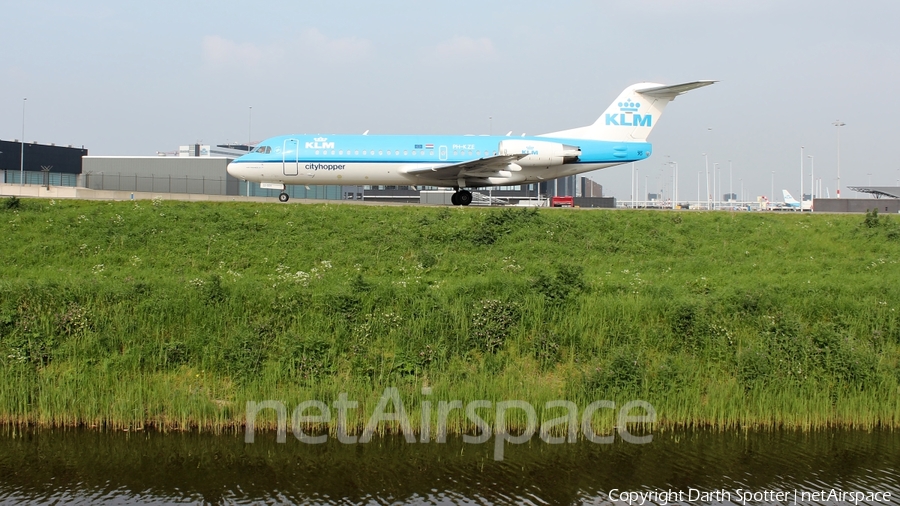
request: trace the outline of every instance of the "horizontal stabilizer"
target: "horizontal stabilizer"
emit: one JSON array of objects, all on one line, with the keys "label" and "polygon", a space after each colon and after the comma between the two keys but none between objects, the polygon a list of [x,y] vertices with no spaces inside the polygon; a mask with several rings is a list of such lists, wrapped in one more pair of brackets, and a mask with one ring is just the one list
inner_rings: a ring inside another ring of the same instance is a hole
[{"label": "horizontal stabilizer", "polygon": [[692,82],[679,84],[675,85],[661,86],[643,89],[637,89],[636,92],[642,95],[654,97],[667,98],[670,100],[679,95],[695,89],[716,83],[718,81],[712,80],[701,80]]}]

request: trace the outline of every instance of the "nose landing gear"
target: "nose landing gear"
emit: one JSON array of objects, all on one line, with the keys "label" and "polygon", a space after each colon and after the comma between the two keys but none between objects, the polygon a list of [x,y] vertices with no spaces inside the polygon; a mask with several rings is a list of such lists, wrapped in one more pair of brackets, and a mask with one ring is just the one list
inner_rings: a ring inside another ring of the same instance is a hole
[{"label": "nose landing gear", "polygon": [[289,194],[283,192],[278,196],[278,200],[283,203],[288,202],[289,198]]}]

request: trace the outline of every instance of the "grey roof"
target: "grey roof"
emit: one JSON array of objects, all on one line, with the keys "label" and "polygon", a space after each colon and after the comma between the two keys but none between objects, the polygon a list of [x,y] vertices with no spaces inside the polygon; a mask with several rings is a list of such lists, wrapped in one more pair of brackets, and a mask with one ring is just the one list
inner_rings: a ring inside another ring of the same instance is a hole
[{"label": "grey roof", "polygon": [[848,188],[857,192],[873,194],[877,198],[900,198],[900,187],[896,186],[849,186]]}]

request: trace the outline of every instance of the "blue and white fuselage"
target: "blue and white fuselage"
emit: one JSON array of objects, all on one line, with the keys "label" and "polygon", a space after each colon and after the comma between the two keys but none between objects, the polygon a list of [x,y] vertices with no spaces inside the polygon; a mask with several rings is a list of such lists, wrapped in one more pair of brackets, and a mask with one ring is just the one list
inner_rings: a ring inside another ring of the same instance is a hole
[{"label": "blue and white fuselage", "polygon": [[[307,185],[314,184],[341,185],[419,185],[449,187],[478,187],[517,184],[541,181],[645,159],[651,154],[651,144],[644,142],[620,142],[528,137],[409,135],[285,135],[268,139],[259,144],[254,151],[235,160],[227,169],[233,176],[252,181]],[[487,161],[505,155],[526,155],[497,164],[473,163],[469,170],[443,171],[439,169],[469,162]]]},{"label": "blue and white fuselage", "polygon": [[[257,145],[254,150],[230,163],[227,170],[235,178],[262,183],[264,187],[284,189],[284,185],[401,185],[451,187],[457,190],[453,200],[454,204],[467,205],[471,200],[471,193],[463,189],[538,182],[642,160],[650,156],[653,149],[646,139],[666,104],[681,93],[711,84],[715,81],[699,81],[670,86],[646,83],[628,87],[593,125],[531,137],[489,136],[398,135],[286,135],[270,138]],[[280,199],[285,202],[288,196],[283,192]]]}]

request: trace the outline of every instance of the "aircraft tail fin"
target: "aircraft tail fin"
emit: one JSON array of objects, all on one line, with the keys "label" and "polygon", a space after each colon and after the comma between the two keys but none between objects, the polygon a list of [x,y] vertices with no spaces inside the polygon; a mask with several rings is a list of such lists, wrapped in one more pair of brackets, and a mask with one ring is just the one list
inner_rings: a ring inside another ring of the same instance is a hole
[{"label": "aircraft tail fin", "polygon": [[713,84],[718,81],[706,80],[672,85],[664,85],[653,83],[641,83],[628,86],[592,125],[578,128],[540,135],[546,137],[559,137],[579,139],[641,142],[646,140],[662,113],[666,105],[679,95],[691,90]]},{"label": "aircraft tail fin", "polygon": [[799,203],[798,201],[794,199],[790,193],[785,189],[783,189],[783,193],[784,203],[788,205],[798,205]]}]

